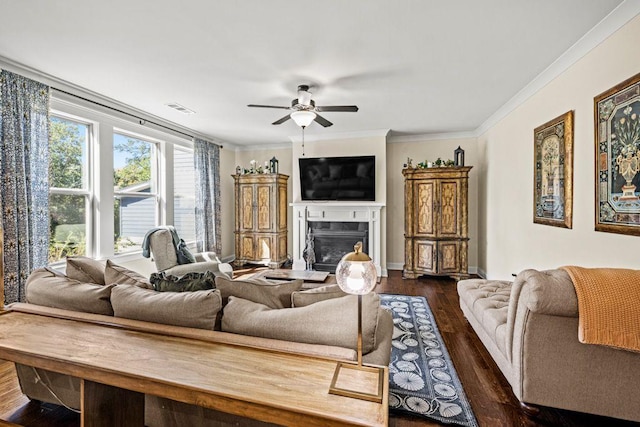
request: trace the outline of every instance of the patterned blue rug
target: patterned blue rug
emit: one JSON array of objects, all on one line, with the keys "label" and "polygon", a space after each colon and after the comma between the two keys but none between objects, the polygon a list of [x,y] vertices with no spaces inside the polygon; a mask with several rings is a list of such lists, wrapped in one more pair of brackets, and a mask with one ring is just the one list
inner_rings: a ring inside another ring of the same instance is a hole
[{"label": "patterned blue rug", "polygon": [[474,427],[478,425],[430,309],[425,298],[412,296],[380,294],[381,305],[392,312],[394,324],[391,359],[389,367],[390,386],[389,391],[389,410],[408,413],[432,419],[442,423]]}]

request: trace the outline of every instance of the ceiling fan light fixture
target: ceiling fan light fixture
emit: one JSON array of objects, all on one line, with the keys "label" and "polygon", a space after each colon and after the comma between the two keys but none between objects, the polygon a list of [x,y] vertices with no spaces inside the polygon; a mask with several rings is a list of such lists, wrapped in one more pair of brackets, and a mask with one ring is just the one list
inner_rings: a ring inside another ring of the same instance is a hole
[{"label": "ceiling fan light fixture", "polygon": [[304,110],[302,111],[296,111],[291,113],[290,116],[298,126],[303,127],[307,127],[316,117],[316,113],[309,111]]}]

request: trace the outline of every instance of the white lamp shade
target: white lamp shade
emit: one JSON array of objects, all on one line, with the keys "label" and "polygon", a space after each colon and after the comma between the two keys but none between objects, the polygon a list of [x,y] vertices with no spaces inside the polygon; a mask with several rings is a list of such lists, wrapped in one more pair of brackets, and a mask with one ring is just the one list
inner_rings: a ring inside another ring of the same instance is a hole
[{"label": "white lamp shade", "polygon": [[298,126],[303,127],[307,127],[316,117],[315,112],[303,110],[305,111],[296,111],[290,114],[290,116]]}]

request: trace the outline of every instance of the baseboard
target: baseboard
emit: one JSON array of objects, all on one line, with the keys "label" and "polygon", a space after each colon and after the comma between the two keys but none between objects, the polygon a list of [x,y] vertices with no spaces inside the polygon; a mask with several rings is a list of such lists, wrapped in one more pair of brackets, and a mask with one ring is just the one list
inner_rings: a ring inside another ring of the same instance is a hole
[{"label": "baseboard", "polygon": [[476,267],[476,273],[480,278],[485,279],[486,279],[486,272],[480,268],[478,267]]}]

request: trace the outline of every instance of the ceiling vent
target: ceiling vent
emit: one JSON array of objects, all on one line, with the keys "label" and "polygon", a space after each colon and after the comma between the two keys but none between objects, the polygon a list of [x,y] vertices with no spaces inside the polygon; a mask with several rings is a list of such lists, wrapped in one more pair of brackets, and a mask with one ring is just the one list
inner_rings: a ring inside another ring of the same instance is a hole
[{"label": "ceiling vent", "polygon": [[191,114],[195,114],[195,111],[189,109],[176,102],[175,102],[164,104],[167,106],[180,112],[184,114],[190,115]]}]

